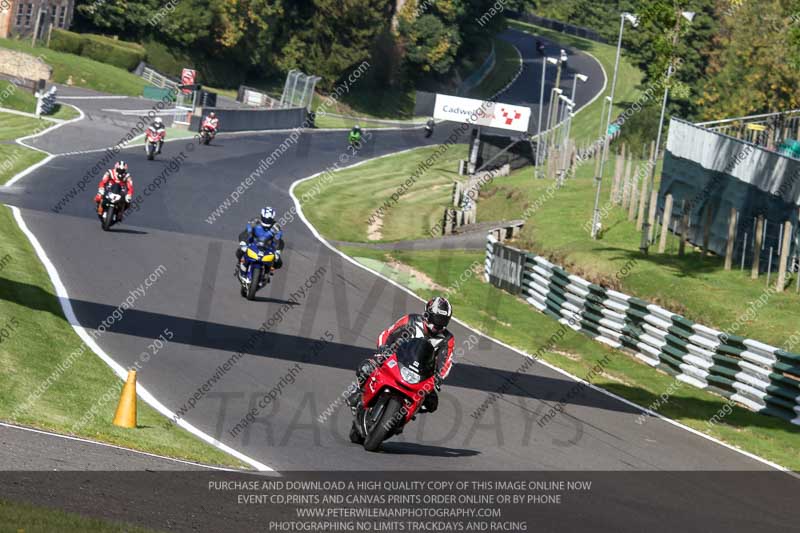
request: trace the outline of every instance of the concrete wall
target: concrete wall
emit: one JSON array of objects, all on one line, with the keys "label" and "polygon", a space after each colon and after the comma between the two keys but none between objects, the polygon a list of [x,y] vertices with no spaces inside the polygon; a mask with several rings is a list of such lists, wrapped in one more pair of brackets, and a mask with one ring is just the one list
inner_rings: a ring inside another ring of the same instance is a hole
[{"label": "concrete wall", "polygon": [[[303,108],[258,110],[250,109],[225,109],[207,108],[201,111],[203,117],[213,110],[219,119],[220,125],[220,132],[269,130],[289,129],[309,126],[307,120],[307,110]],[[190,131],[198,131],[202,118],[194,115],[191,120]]]},{"label": "concrete wall", "polygon": [[42,79],[49,80],[52,72],[52,68],[38,58],[32,55],[1,48],[0,49],[0,73],[16,78],[31,80],[37,80]]}]

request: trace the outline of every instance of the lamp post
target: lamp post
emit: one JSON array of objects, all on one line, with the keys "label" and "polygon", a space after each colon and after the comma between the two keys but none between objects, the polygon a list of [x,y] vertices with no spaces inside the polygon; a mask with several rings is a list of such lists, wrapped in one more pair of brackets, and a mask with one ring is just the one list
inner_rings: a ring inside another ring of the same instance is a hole
[{"label": "lamp post", "polygon": [[[649,214],[651,206],[650,205],[654,183],[656,169],[661,140],[666,107],[668,99],[669,87],[669,81],[673,72],[673,59],[671,59],[668,68],[664,85],[664,92],[656,141],[652,164],[650,170],[648,182],[648,187],[646,195],[645,214],[640,244],[640,251],[647,255],[650,243],[649,233],[650,231],[650,219]],[[695,15],[695,12],[681,11],[676,18],[676,22],[673,40],[673,51],[677,45],[681,22],[681,18],[684,18],[691,23]]]},{"label": "lamp post", "polygon": [[[554,91],[557,91],[559,96],[562,94],[562,90],[560,88],[560,83],[562,67],[563,63],[560,58],[557,61],[557,68],[556,79],[554,87]],[[553,114],[551,112],[551,119],[549,122],[549,128],[554,130],[557,123],[558,119],[557,113]],[[548,145],[553,144],[550,139],[549,140]],[[555,141],[555,136],[553,136],[552,141]],[[553,102],[551,98],[551,107]]]},{"label": "lamp post", "polygon": [[625,21],[628,20],[634,27],[638,26],[638,18],[634,15],[624,11],[620,16],[621,21],[616,55],[615,66],[607,114],[606,126],[606,130],[603,134],[604,138],[604,143],[600,161],[599,172],[595,179],[597,183],[593,214],[593,219],[591,233],[592,239],[596,239],[599,220],[599,205],[602,177],[604,170],[607,149],[609,144],[608,135],[608,128],[610,124],[613,106],[613,102],[620,60],[622,39]]},{"label": "lamp post", "polygon": [[558,62],[555,58],[547,57],[543,60],[542,71],[540,95],[540,99],[538,113],[537,139],[536,154],[536,170],[535,175],[539,176],[540,154],[540,149],[542,137],[542,117],[544,105],[544,96],[546,72],[546,67],[548,63],[557,64]]},{"label": "lamp post", "polygon": [[[551,91],[548,114],[546,131],[547,141],[546,145],[549,147],[553,136],[554,128],[553,124],[556,122],[556,117],[559,107],[559,98],[563,92],[560,88],[554,87]],[[553,108],[555,103],[555,109]]]},{"label": "lamp post", "polygon": [[589,78],[588,76],[578,73],[577,72],[573,80],[573,84],[571,96],[571,101],[575,102],[577,82],[579,79],[584,84]]},{"label": "lamp post", "polygon": [[600,139],[606,139],[603,135],[604,133],[608,133],[603,131],[603,125],[604,119],[606,115],[606,102],[611,102],[611,96],[606,96],[603,100],[603,108],[600,113],[600,130],[598,131],[597,138]]}]

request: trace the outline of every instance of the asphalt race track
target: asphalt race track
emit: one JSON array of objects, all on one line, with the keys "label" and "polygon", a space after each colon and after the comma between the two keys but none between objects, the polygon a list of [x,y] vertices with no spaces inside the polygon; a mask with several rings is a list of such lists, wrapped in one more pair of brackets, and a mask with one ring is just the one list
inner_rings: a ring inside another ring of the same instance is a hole
[{"label": "asphalt race track", "polygon": [[[512,388],[477,420],[470,415],[526,361],[522,355],[486,340],[469,350],[469,329],[453,324],[458,346],[466,350],[446,384],[438,414],[419,418],[400,439],[389,441],[383,454],[369,454],[347,442],[350,415],[343,407],[322,424],[316,420],[351,382],[355,365],[369,354],[379,331],[403,313],[421,309],[420,301],[347,261],[321,244],[298,217],[284,226],[288,242],[284,268],[255,303],[242,299],[233,275],[235,239],[244,221],[266,203],[286,214],[294,205],[288,191],[293,182],[336,163],[345,149],[343,133],[307,133],[269,169],[256,185],[212,225],[204,220],[285,137],[285,133],[219,138],[213,145],[188,151],[185,140],[168,144],[162,159],[147,163],[139,148],[125,151],[140,193],[155,179],[179,149],[188,153],[179,170],[141,203],[140,210],[110,233],[103,233],[91,209],[93,190],[68,203],[59,215],[50,209],[99,158],[96,153],[58,158],[18,182],[12,203],[22,208],[24,220],[43,245],[66,286],[81,325],[95,329],[162,264],[162,274],[98,342],[120,364],[130,367],[151,341],[168,329],[175,337],[139,371],[139,382],[177,412],[231,355],[241,350],[255,334],[251,348],[186,414],[187,420],[242,452],[276,469],[403,469],[412,464],[417,469],[550,469],[561,470],[762,469],[764,465],[655,418],[641,426],[634,422],[639,410],[595,391],[587,390],[566,406],[566,413],[541,428],[536,423],[550,404],[566,395],[575,382],[537,363],[516,377]],[[422,144],[419,130],[376,132],[358,159],[373,157]],[[294,384],[287,385],[256,421],[235,437],[229,432],[295,365]],[[293,292],[300,303],[275,318]],[[262,323],[271,319],[273,326],[261,336],[256,332]],[[435,139],[448,134],[439,127]]]},{"label": "asphalt race track", "polygon": [[[523,58],[523,69],[520,75],[511,86],[498,97],[500,101],[528,106],[532,108],[531,129],[535,134],[538,119],[539,99],[541,87],[542,62],[545,56],[540,55],[536,49],[536,39],[529,34],[518,30],[509,29],[502,33],[500,37],[515,46]],[[576,90],[576,101],[578,110],[587,104],[604,89],[607,74],[610,85],[613,72],[605,73],[599,63],[592,57],[577,49],[556,43],[544,38],[539,39],[544,43],[546,56],[558,58],[562,47],[568,52],[567,68],[563,68],[559,85],[565,96],[571,97],[573,81],[577,73],[588,75],[587,82],[578,82]],[[546,70],[544,101],[543,129],[546,129],[547,110],[551,89],[555,86],[556,68],[550,64]]]}]

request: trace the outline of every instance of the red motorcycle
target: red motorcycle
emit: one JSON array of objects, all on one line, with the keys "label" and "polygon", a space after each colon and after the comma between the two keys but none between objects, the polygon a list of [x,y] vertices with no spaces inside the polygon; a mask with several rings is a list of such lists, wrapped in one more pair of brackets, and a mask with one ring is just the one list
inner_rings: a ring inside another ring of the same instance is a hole
[{"label": "red motorcycle", "polygon": [[157,131],[153,127],[149,127],[146,131],[146,136],[145,149],[148,160],[153,160],[155,156],[159,151],[159,147],[165,138],[165,130]]},{"label": "red motorcycle", "polygon": [[393,353],[388,355],[366,380],[361,388],[362,398],[357,410],[350,432],[350,441],[356,444],[362,444],[367,451],[376,451],[384,440],[401,433],[405,425],[412,421],[422,406],[426,396],[435,389],[436,360],[434,348],[428,340],[419,338],[401,340]]}]

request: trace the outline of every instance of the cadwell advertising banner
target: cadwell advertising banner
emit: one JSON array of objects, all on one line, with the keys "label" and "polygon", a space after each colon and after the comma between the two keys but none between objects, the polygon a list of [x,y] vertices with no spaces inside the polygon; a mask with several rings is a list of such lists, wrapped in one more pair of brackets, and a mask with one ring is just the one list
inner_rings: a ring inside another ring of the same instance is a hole
[{"label": "cadwell advertising banner", "polygon": [[441,94],[437,94],[434,109],[434,118],[438,120],[444,120],[522,132],[527,132],[531,116],[531,109],[523,106],[465,98]]}]

